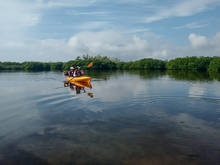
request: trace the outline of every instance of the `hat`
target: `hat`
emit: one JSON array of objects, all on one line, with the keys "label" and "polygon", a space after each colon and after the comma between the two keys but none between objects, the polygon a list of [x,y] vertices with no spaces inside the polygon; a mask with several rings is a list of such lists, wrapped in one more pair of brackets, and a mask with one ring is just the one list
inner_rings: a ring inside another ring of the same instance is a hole
[{"label": "hat", "polygon": [[74,69],[74,67],[70,67],[70,69]]},{"label": "hat", "polygon": [[81,67],[77,66],[78,69],[81,69],[79,68]]}]

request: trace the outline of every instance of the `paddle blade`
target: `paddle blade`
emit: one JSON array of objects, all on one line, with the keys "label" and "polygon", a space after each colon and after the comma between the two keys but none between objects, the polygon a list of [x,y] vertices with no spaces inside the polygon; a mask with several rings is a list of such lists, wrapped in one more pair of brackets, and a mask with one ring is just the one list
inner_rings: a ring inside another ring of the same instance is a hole
[{"label": "paddle blade", "polygon": [[87,69],[88,68],[92,67],[94,63],[92,62],[91,62],[87,65]]}]

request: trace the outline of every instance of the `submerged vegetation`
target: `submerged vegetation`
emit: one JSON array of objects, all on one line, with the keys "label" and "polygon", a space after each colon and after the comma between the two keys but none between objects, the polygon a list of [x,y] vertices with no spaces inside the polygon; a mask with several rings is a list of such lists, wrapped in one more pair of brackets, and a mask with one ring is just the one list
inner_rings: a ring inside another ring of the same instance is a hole
[{"label": "submerged vegetation", "polygon": [[117,69],[122,70],[175,70],[183,70],[202,71],[206,71],[218,73],[220,72],[220,57],[186,57],[173,59],[169,61],[158,60],[158,59],[147,58],[135,61],[125,62],[121,62],[120,60],[106,57],[98,56],[93,57],[86,55],[88,56],[78,57],[74,60],[66,62],[51,62],[47,63],[37,62],[25,62],[21,63],[13,62],[0,62],[0,70],[36,71],[59,71],[68,70],[70,66],[80,66],[84,69],[87,69],[87,65],[91,62],[95,63],[92,68],[95,70],[113,70]]}]

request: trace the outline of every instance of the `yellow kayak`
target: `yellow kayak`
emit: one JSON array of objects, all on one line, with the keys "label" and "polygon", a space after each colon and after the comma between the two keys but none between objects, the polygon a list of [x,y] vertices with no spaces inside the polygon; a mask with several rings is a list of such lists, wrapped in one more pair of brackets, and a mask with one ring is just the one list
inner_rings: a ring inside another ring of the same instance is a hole
[{"label": "yellow kayak", "polygon": [[89,83],[91,81],[91,77],[86,76],[82,76],[80,77],[73,77],[75,78],[71,77],[66,77],[66,82],[70,83],[79,82],[85,82]]}]

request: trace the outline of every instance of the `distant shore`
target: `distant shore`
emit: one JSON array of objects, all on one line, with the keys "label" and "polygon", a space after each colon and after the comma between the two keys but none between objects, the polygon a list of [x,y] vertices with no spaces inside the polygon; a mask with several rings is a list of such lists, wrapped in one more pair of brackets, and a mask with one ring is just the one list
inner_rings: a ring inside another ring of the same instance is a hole
[{"label": "distant shore", "polygon": [[101,56],[97,56],[93,57],[87,55],[87,56],[78,57],[74,60],[66,62],[21,62],[23,63],[15,62],[0,62],[0,71],[65,71],[69,70],[69,66],[79,66],[83,69],[87,69],[87,65],[91,62],[95,63],[91,69],[98,70],[117,70],[115,69],[124,70],[186,70],[203,71],[207,71],[211,72],[220,73],[220,57],[193,57],[195,56],[189,57],[177,58],[167,61],[149,58],[147,58],[135,61],[123,62],[119,60]]}]

